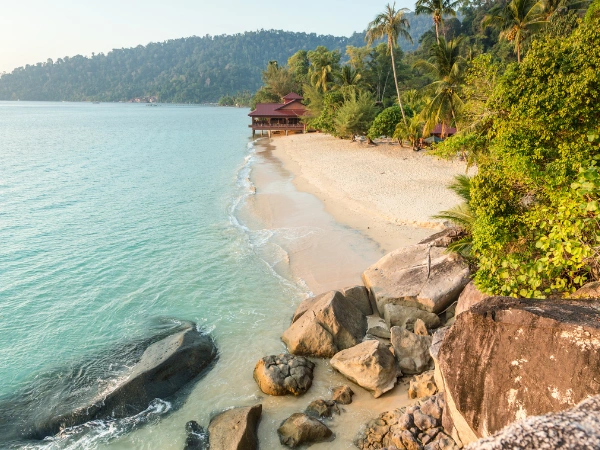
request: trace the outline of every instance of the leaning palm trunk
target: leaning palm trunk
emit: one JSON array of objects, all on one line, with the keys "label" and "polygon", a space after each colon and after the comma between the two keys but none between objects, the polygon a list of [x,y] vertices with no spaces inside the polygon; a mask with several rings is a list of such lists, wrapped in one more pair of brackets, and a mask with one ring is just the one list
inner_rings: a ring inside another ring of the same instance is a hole
[{"label": "leaning palm trunk", "polygon": [[400,92],[397,78],[395,62],[393,48],[392,44],[390,42],[390,51],[394,76],[395,85],[397,93],[398,101],[401,111],[403,119],[404,124],[406,125],[407,123],[405,112],[402,104]]}]

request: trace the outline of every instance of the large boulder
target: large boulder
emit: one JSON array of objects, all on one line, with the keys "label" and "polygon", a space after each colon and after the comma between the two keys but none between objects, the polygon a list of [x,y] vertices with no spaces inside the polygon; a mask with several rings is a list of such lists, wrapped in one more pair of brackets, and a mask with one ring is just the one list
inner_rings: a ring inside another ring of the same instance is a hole
[{"label": "large boulder", "polygon": [[253,374],[254,378],[263,393],[274,396],[291,394],[294,395],[302,395],[312,386],[314,363],[303,357],[287,354],[281,354],[279,355],[272,355],[261,358],[256,365]]},{"label": "large boulder", "polygon": [[331,366],[337,370],[349,379],[364,388],[372,392],[375,398],[390,390],[395,386],[397,378],[401,373],[398,369],[395,359],[392,353],[388,350],[387,346],[376,340],[370,340],[349,349],[344,350],[336,354],[331,360]]},{"label": "large boulder", "polygon": [[414,307],[438,314],[443,311],[452,303],[457,300],[458,296],[469,281],[470,272],[468,264],[462,257],[455,253],[447,253],[444,247],[432,247],[427,244],[418,244],[396,250],[388,254],[366,270],[363,274],[363,281],[374,299],[380,315],[384,315],[384,306],[389,303]]},{"label": "large boulder", "polygon": [[257,431],[262,411],[262,405],[259,404],[251,407],[244,407],[231,409],[220,414],[211,420],[208,428],[209,436],[209,448],[212,450],[254,450],[258,449],[258,438]]},{"label": "large boulder", "polygon": [[491,297],[491,296],[482,293],[475,285],[473,281],[470,281],[461,293],[458,299],[455,312],[455,316],[469,309],[476,304],[482,301]]},{"label": "large boulder", "polygon": [[[20,393],[15,402],[0,405],[0,441],[20,438],[39,439],[54,435],[64,428],[75,426],[94,420],[125,418],[141,413],[156,399],[169,399],[194,380],[217,358],[217,349],[211,337],[197,330],[196,325],[188,322],[175,329],[164,332],[138,345],[129,344],[127,349],[135,348],[136,359],[121,362],[131,364],[131,368],[123,373],[120,380],[104,380],[100,375],[110,371],[104,367],[98,367],[99,362],[118,361],[124,351],[122,346],[114,356],[110,353],[101,360],[95,358],[82,364],[82,369],[73,368],[58,375],[51,381],[46,377],[46,392],[34,391]],[[98,392],[98,387],[109,385],[109,390]],[[56,385],[56,392],[48,388],[49,384]],[[35,398],[30,398],[30,392],[36,392]],[[97,377],[91,377],[88,373],[97,373]],[[93,384],[87,387],[86,382]],[[18,421],[18,427],[13,421]]]},{"label": "large boulder", "polygon": [[392,304],[385,304],[383,316],[389,328],[396,326],[408,328],[406,329],[413,331],[415,323],[418,319],[422,320],[427,328],[430,329],[439,327],[441,322],[439,317],[436,314],[414,307]]},{"label": "large boulder", "polygon": [[467,446],[465,450],[516,450],[539,449],[588,450],[596,450],[600,448],[600,395],[580,402],[576,407],[561,412],[538,416],[534,416],[512,424],[506,427],[494,435],[480,440]]},{"label": "large boulder", "polygon": [[331,357],[339,351],[356,345],[361,342],[365,335],[367,327],[366,317],[338,291],[332,291],[325,294],[284,332],[282,339],[291,353],[298,355],[326,357]]},{"label": "large boulder", "polygon": [[283,422],[277,431],[281,444],[293,448],[304,444],[308,444],[322,441],[330,439],[333,434],[329,428],[321,422],[303,413],[295,413]]},{"label": "large boulder", "polygon": [[326,292],[326,293],[304,299],[298,306],[296,309],[292,319],[292,323],[297,321],[304,313],[310,309],[320,300],[325,296],[331,294],[331,292]]},{"label": "large boulder", "polygon": [[600,394],[600,384],[597,379],[597,369],[600,365],[600,306],[596,300],[543,300],[494,297],[476,305],[458,316],[455,325],[447,330],[436,354],[451,421],[444,420],[444,425],[450,422],[464,444],[492,435],[507,425],[531,415],[538,415],[565,410],[589,396]]},{"label": "large boulder", "polygon": [[391,332],[391,342],[394,349],[395,356],[403,373],[410,374],[419,374],[432,368],[432,360],[429,351],[432,341],[432,336],[426,336],[418,335],[404,328],[398,327],[392,327]]}]

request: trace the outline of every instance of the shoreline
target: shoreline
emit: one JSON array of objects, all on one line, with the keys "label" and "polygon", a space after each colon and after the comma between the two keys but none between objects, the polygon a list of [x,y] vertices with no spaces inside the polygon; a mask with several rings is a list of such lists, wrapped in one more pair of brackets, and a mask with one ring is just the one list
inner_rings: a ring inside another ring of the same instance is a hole
[{"label": "shoreline", "polygon": [[[318,173],[311,172],[306,160],[294,153],[299,147],[301,152],[306,146],[296,145],[302,138],[312,146],[311,135],[297,135],[284,138],[255,140],[255,151],[248,176],[253,193],[246,198],[245,204],[238,212],[240,218],[253,232],[266,236],[261,248],[264,253],[261,257],[269,260],[277,272],[306,290],[309,296],[354,285],[363,285],[361,274],[386,253],[399,247],[414,244],[444,227],[438,223],[428,223],[421,227],[402,222],[399,217],[387,217],[380,209],[383,206],[356,200],[356,193],[335,191],[330,185],[319,185]],[[328,398],[330,388],[343,384],[350,385],[356,394],[353,402],[332,422],[327,423],[336,434],[335,441],[312,444],[314,448],[355,448],[353,443],[361,429],[370,421],[384,412],[415,403],[408,396],[408,379],[399,381],[396,387],[378,399],[333,369],[328,359],[311,358],[317,365],[312,389],[300,398],[282,398],[262,397],[264,426],[259,429],[260,445],[277,445],[276,427],[292,413],[302,411],[312,399]],[[400,170],[398,156],[389,153],[398,151],[398,147],[384,145],[378,157],[393,170]],[[357,160],[372,150],[361,146],[357,149],[350,149],[354,156],[350,163],[357,172],[353,175],[345,167],[345,174],[352,177],[363,171]],[[348,142],[321,135],[326,145],[314,150],[326,150],[331,141],[341,144],[337,157],[347,152]],[[451,197],[444,207],[452,207],[455,198]],[[374,326],[378,319],[370,315],[369,322]],[[381,181],[377,178],[371,188]],[[452,173],[461,172],[453,168]]]}]

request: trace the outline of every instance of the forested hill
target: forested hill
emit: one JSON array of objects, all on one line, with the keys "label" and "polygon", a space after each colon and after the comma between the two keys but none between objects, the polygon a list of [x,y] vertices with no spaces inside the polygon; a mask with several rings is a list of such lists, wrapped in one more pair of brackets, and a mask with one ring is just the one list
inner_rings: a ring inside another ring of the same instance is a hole
[{"label": "forested hill", "polygon": [[[101,53],[88,58],[80,55],[52,60],[22,67],[0,77],[0,100],[56,100],[78,101],[87,100],[110,101],[126,101],[136,97],[157,96],[161,102],[199,103],[217,101],[221,96],[246,90],[254,92],[261,86],[261,72],[270,60],[276,60],[283,64],[295,52],[302,49],[311,50],[321,45],[331,49],[340,49],[344,55],[347,45],[364,46],[364,33],[355,33],[350,37],[340,37],[273,30],[261,30],[242,34],[183,38],[126,49],[115,49],[105,55]],[[415,42],[431,25],[431,18],[420,16],[411,20]]]}]

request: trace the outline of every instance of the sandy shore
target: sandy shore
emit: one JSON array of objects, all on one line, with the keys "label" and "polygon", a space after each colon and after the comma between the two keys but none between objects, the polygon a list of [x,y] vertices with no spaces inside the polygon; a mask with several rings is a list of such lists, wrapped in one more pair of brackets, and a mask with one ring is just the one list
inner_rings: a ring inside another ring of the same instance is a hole
[{"label": "sandy shore", "polygon": [[448,162],[428,155],[424,152],[415,152],[395,144],[381,144],[374,146],[339,139],[323,134],[313,134],[276,137],[269,143],[275,147],[273,154],[283,162],[285,168],[294,175],[294,183],[298,190],[313,194],[323,202],[327,211],[333,215],[337,221],[360,231],[379,244],[385,252],[410,244],[442,228],[441,222],[430,217],[457,204],[461,201],[447,186],[457,174],[465,173],[465,162]]}]

